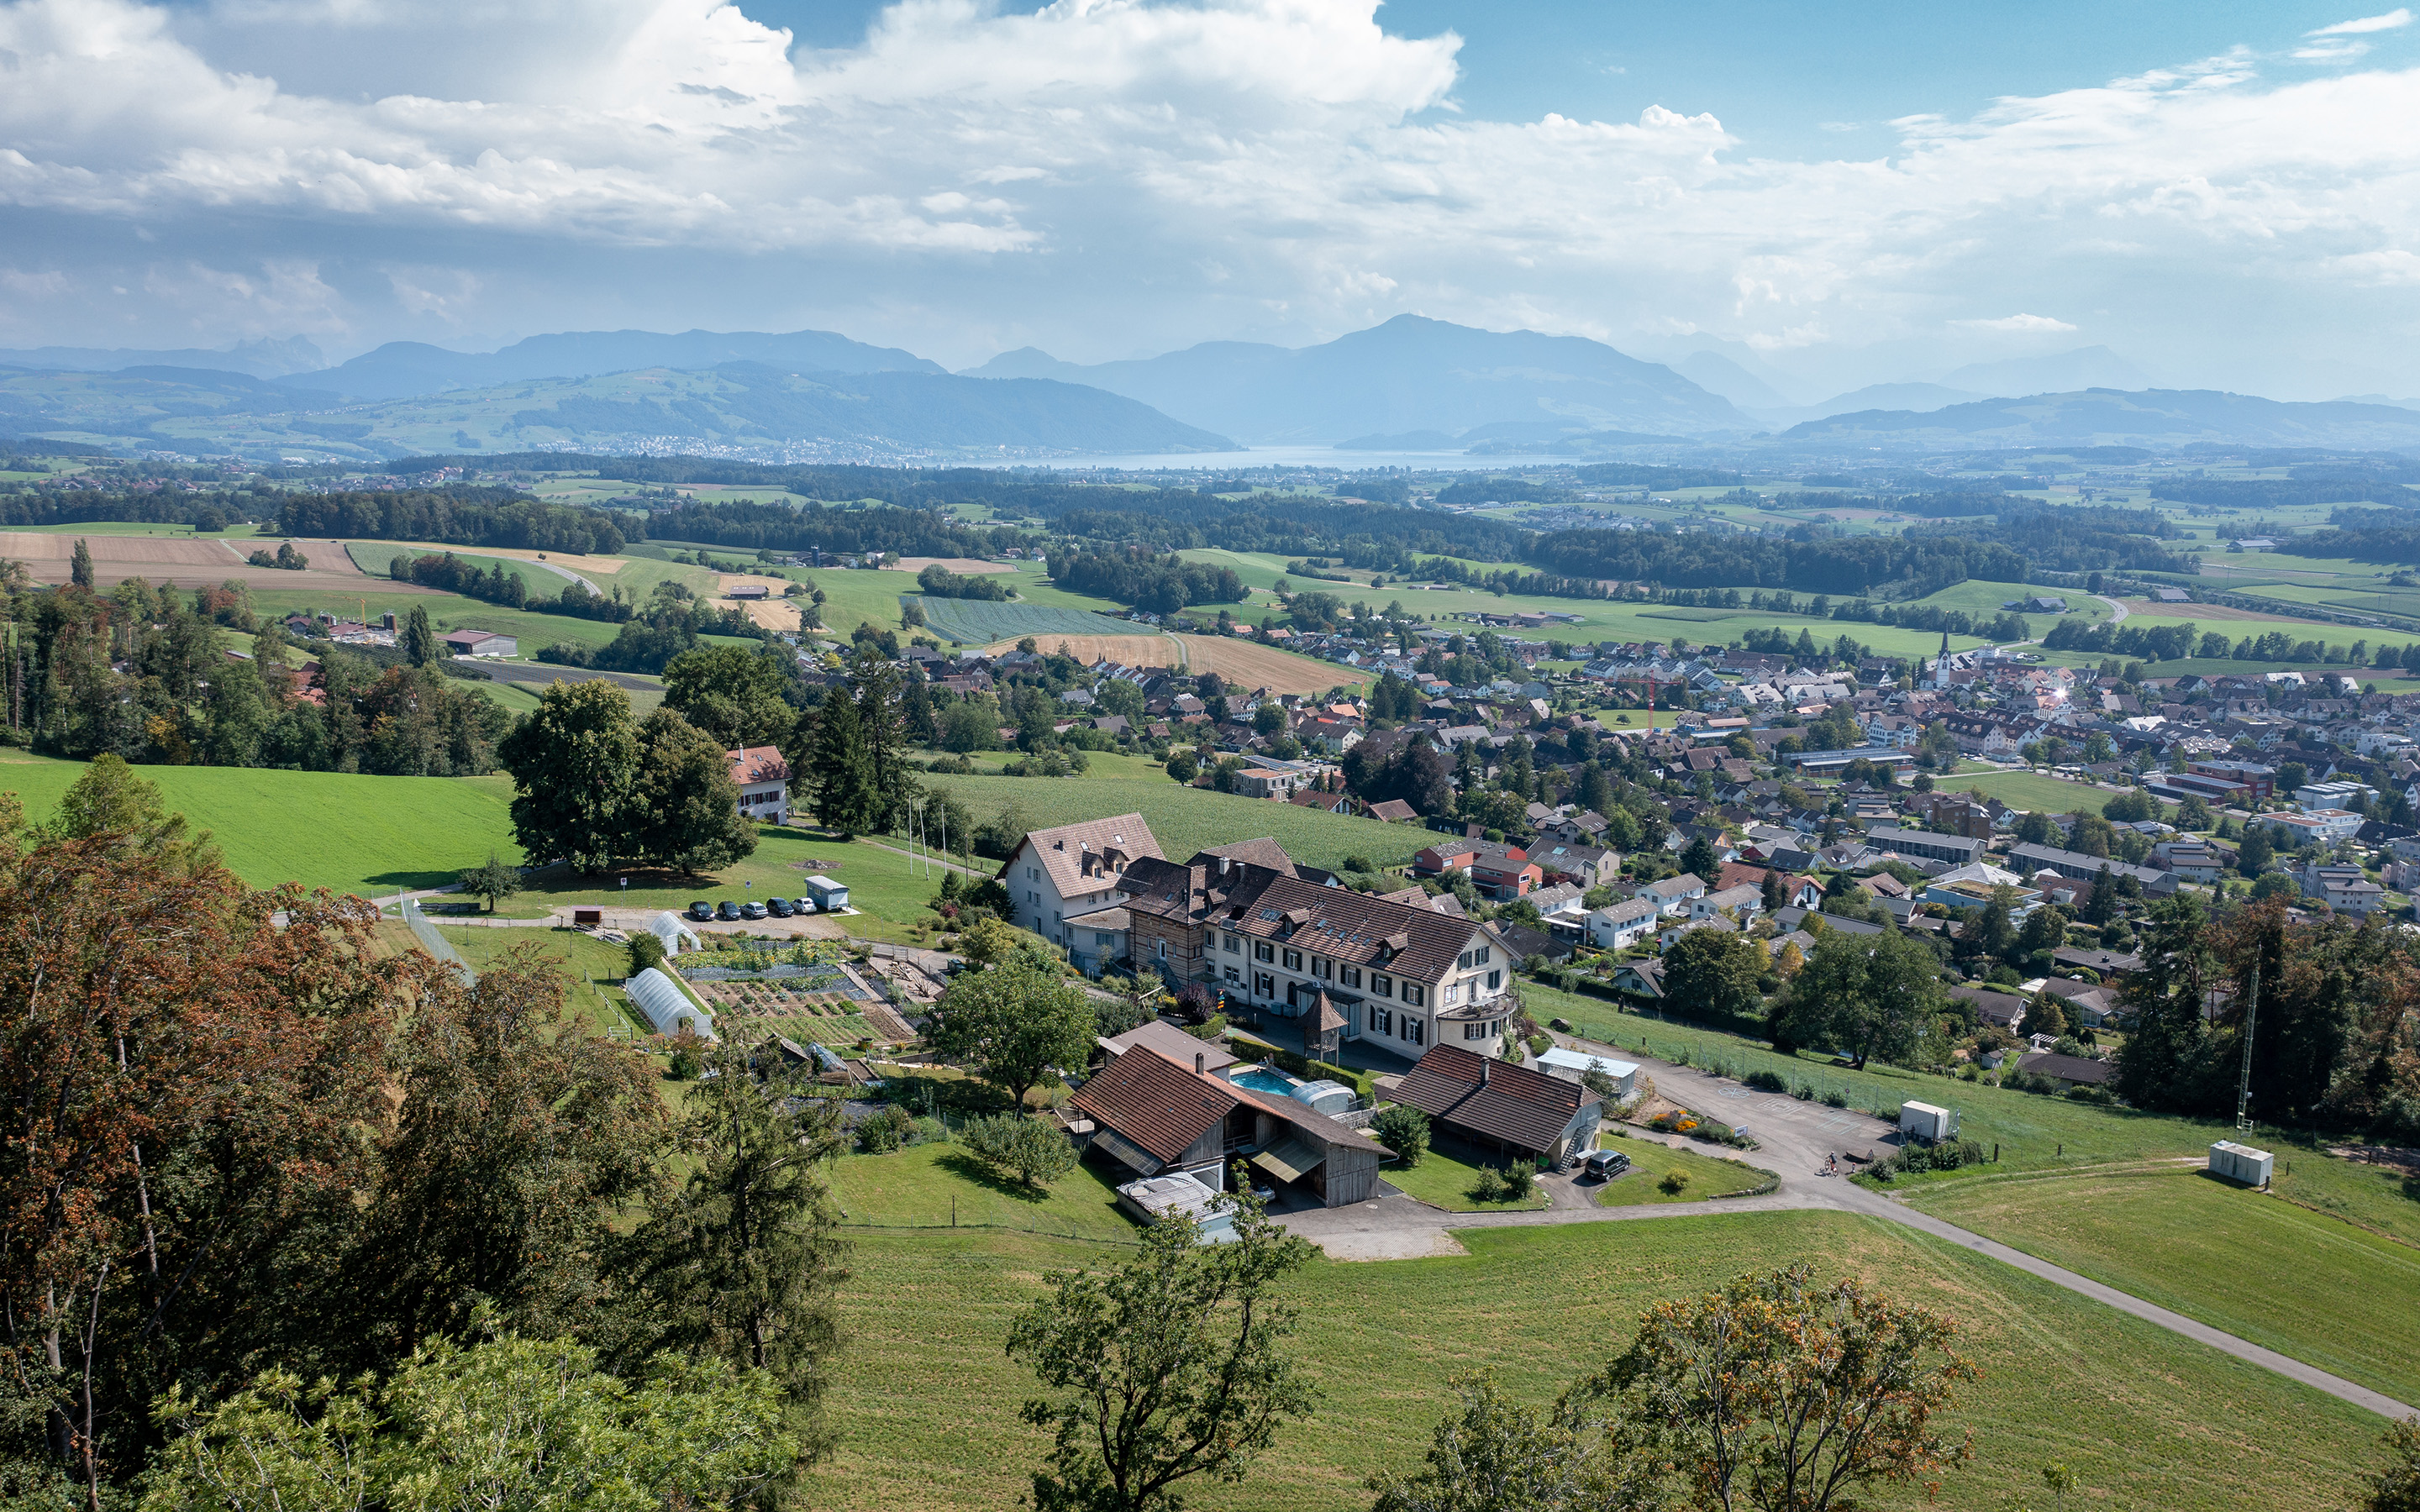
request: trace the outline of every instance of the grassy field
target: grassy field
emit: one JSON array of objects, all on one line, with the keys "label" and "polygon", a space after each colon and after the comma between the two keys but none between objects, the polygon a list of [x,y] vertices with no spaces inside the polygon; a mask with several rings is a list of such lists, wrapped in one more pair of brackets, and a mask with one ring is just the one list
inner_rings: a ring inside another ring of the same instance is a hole
[{"label": "grassy field", "polygon": [[[2040,1466],[2062,1458],[2078,1473],[2085,1505],[2315,1512],[2350,1505],[2382,1425],[2377,1418],[2011,1270],[1886,1223],[1836,1213],[1704,1213],[1664,1221],[1465,1231],[1466,1257],[1356,1265],[1317,1260],[1291,1283],[1302,1309],[1297,1347],[1321,1397],[1315,1418],[1284,1427],[1264,1463],[1243,1485],[1190,1488],[1204,1510],[1364,1506],[1369,1473],[1415,1469],[1448,1402],[1450,1375],[1489,1365],[1516,1397],[1536,1405],[1621,1350],[1645,1306],[1802,1258],[1958,1317],[1963,1344],[1985,1373],[1948,1421],[1976,1434],[1976,1462],[1948,1477],[1943,1504],[1986,1512],[2041,1506]],[[1122,1248],[963,1229],[957,1233],[857,1236],[842,1317],[847,1335],[830,1398],[843,1447],[809,1488],[816,1505],[899,1512],[1009,1506],[1048,1443],[1016,1415],[1034,1381],[1001,1348],[1012,1316],[1041,1290],[1046,1271],[1117,1263]],[[833,1169],[845,1196],[868,1165],[908,1157],[844,1159]],[[1923,1505],[1921,1490],[1883,1494],[1877,1506]]]},{"label": "grassy field", "polygon": [[482,972],[518,950],[527,949],[554,964],[565,980],[566,999],[603,1029],[627,1029],[639,1036],[654,1032],[646,1020],[632,1009],[618,984],[630,969],[627,949],[573,929],[495,928],[459,923],[432,914],[430,923],[475,972]]},{"label": "grassy field", "polygon": [[1065,779],[928,775],[921,779],[928,787],[951,793],[985,822],[1013,802],[1031,829],[1133,811],[1144,816],[1166,856],[1180,860],[1204,848],[1264,836],[1276,839],[1297,862],[1331,870],[1341,869],[1347,855],[1357,855],[1382,867],[1403,863],[1427,843],[1429,832],[1419,827],[1328,814],[1285,803],[1245,798],[1181,785],[1141,763],[1124,764],[1122,772],[1098,760],[1086,777]]},{"label": "grassy field", "polygon": [[1523,1202],[1484,1202],[1470,1196],[1482,1164],[1488,1160],[1486,1154],[1454,1140],[1442,1146],[1433,1145],[1419,1165],[1407,1168],[1395,1162],[1381,1166],[1381,1179],[1408,1195],[1435,1207],[1461,1212],[1488,1211],[1503,1210],[1542,1210],[1552,1205],[1543,1188],[1533,1188],[1531,1196]]},{"label": "grassy field", "polygon": [[2090,784],[2075,782],[2041,772],[2014,770],[1935,779],[1940,791],[1971,792],[1984,797],[1997,797],[2012,807],[2058,814],[2080,810],[2097,813],[2114,795]]},{"label": "grassy field", "polygon": [[933,1143],[884,1155],[845,1155],[830,1166],[830,1180],[847,1224],[933,1228],[1001,1227],[1078,1239],[1133,1242],[1137,1226],[1120,1211],[1109,1167],[1097,1161],[1087,1161],[1045,1191],[997,1177],[954,1143]]},{"label": "grassy field", "polygon": [[[289,881],[367,895],[448,885],[492,852],[513,862],[520,857],[509,824],[510,779],[500,776],[464,779],[381,777],[241,768],[147,766],[140,774],[159,786],[169,807],[213,834],[230,870],[253,887],[268,887]],[[10,751],[0,754],[0,790],[19,793],[32,820],[45,819],[85,766]]]},{"label": "grassy field", "polygon": [[939,886],[939,868],[928,881],[919,861],[911,877],[908,857],[863,840],[845,844],[816,831],[766,825],[758,829],[758,849],[748,858],[710,874],[689,878],[632,874],[628,887],[618,886],[618,875],[588,877],[549,873],[531,878],[528,887],[499,910],[507,917],[536,918],[557,907],[578,905],[682,910],[693,900],[743,902],[800,895],[807,872],[799,863],[811,858],[831,863],[829,873],[849,885],[852,905],[862,912],[838,919],[851,934],[896,942],[911,938],[910,927]]},{"label": "grassy field", "polygon": [[2420,1249],[2188,1168],[2052,1179],[1988,1180],[1924,1193],[1917,1205],[1943,1218],[2219,1328],[2407,1401],[2420,1401]]},{"label": "grassy field", "polygon": [[[1714,1156],[1645,1139],[1607,1135],[1601,1141],[1606,1148],[1621,1149],[1632,1157],[1633,1168],[1621,1178],[1588,1189],[1598,1206],[1620,1207],[1701,1201],[1751,1190],[1771,1180],[1771,1174],[1737,1160]],[[1666,1191],[1661,1184],[1667,1175],[1683,1176],[1686,1185],[1677,1193]]]}]

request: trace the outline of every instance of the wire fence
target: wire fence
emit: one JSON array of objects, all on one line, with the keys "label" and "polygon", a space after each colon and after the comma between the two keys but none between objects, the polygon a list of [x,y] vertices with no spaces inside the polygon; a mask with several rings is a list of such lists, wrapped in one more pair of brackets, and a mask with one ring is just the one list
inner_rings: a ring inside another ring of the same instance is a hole
[{"label": "wire fence", "polygon": [[426,918],[416,899],[405,899],[400,906],[404,920],[424,950],[436,960],[453,966],[466,986],[476,984],[476,974],[451,943],[445,940],[431,921]]}]

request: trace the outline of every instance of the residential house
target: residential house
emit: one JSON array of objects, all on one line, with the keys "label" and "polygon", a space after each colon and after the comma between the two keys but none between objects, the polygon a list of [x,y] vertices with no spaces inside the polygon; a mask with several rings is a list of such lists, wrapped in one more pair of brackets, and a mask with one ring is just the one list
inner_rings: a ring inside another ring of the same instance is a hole
[{"label": "residential house", "polygon": [[1068,920],[1123,903],[1118,882],[1131,863],[1140,858],[1163,859],[1158,842],[1140,813],[1127,814],[1030,832],[1001,868],[997,878],[1011,891],[1015,924],[1069,950],[1072,956],[1099,957],[1088,938],[1080,949]]},{"label": "residential house", "polygon": [[1661,1000],[1664,995],[1663,984],[1664,964],[1661,959],[1650,959],[1623,963],[1617,967],[1611,979],[1611,984],[1616,992],[1634,997],[1648,1000]]},{"label": "residential house", "polygon": [[1869,829],[1866,841],[1878,852],[1943,862],[1956,867],[1971,864],[1978,860],[1988,844],[1985,839],[1882,825]]},{"label": "residential house", "polygon": [[2023,1024],[2027,1006],[2027,997],[1990,986],[1973,983],[1963,983],[1950,987],[1949,994],[1953,998],[1971,1004],[1979,1019],[2013,1032]]},{"label": "residential house", "polygon": [[2325,902],[2334,911],[2365,917],[2383,905],[2383,888],[2367,880],[2361,866],[2346,863],[2319,863],[2304,868],[2297,879],[2305,897]]},{"label": "residential house", "polygon": [[1205,1047],[1197,1048],[1190,1067],[1143,1044],[1120,1055],[1071,1096],[1069,1105],[1092,1126],[1088,1146],[1144,1179],[1181,1172],[1215,1191],[1226,1190],[1227,1165],[1239,1155],[1265,1179],[1303,1191],[1329,1208],[1369,1200],[1384,1151],[1370,1136],[1290,1097],[1263,1092],[1210,1070]]},{"label": "residential house", "polygon": [[1683,873],[1645,885],[1634,896],[1652,902],[1660,913],[1668,916],[1682,913],[1688,905],[1707,893],[1706,884],[1693,873]]},{"label": "residential house", "polygon": [[1758,886],[1742,885],[1707,893],[1692,901],[1689,906],[1689,917],[1695,920],[1727,916],[1745,925],[1763,910],[1762,889]]},{"label": "residential house", "polygon": [[1434,1125],[1470,1143],[1561,1168],[1594,1147],[1603,1111],[1601,1099],[1583,1085],[1450,1045],[1432,1047],[1402,1080],[1396,1099],[1429,1114]]},{"label": "residential house", "polygon": [[778,748],[766,746],[726,751],[733,779],[739,789],[737,806],[739,813],[771,825],[788,824],[787,785],[792,774]]},{"label": "residential house", "polygon": [[1652,898],[1637,897],[1591,912],[1587,916],[1586,932],[1590,943],[1598,949],[1619,950],[1630,948],[1652,933],[1663,913],[1658,903]]}]

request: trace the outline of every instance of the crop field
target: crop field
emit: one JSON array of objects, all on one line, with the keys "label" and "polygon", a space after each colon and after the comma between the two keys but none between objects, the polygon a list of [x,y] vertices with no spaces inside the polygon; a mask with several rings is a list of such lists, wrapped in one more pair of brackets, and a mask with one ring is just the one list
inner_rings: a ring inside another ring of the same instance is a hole
[{"label": "crop field", "polygon": [[1087,610],[1024,603],[940,598],[920,595],[903,595],[923,607],[929,626],[938,638],[967,646],[1051,636],[1128,636],[1135,633],[1134,624]]},{"label": "crop field", "polygon": [[982,822],[1014,803],[1030,829],[1132,811],[1141,813],[1166,856],[1181,860],[1204,848],[1264,836],[1276,839],[1297,862],[1330,870],[1340,869],[1348,855],[1357,855],[1382,867],[1404,863],[1428,842],[1425,829],[1322,812],[1282,802],[1247,798],[1178,784],[1156,770],[1138,764],[1136,776],[1095,774],[1074,778],[923,775],[922,782],[957,797]]},{"label": "crop field", "polygon": [[[511,862],[520,860],[509,823],[510,779],[503,777],[459,779],[368,776],[197,766],[146,766],[139,773],[161,789],[168,808],[185,814],[195,830],[211,830],[230,871],[256,888],[292,881],[365,896],[448,885],[493,853]],[[0,754],[0,790],[19,793],[30,820],[47,819],[84,765],[11,752]]]},{"label": "crop field", "polygon": [[1972,1181],[1923,1193],[1917,1205],[1948,1221],[2405,1401],[2420,1400],[2420,1248],[2185,1166],[2057,1178]]},{"label": "crop field", "polygon": [[[1366,1506],[1365,1476],[1416,1469],[1450,1401],[1448,1377],[1490,1366],[1514,1398],[1537,1407],[1621,1351],[1647,1306],[1806,1258],[1827,1279],[1850,1273],[1892,1297],[1950,1313],[1981,1375],[1945,1419],[1953,1436],[1974,1429],[1975,1461],[1946,1475],[1940,1504],[1984,1512],[2042,1507],[2040,1465],[2062,1459],[2078,1474],[2080,1504],[2202,1511],[2329,1512],[2353,1504],[2383,1424],[2374,1416],[1992,1261],[1885,1222],[1832,1212],[1727,1213],[1700,1210],[1652,1221],[1463,1230],[1463,1257],[1372,1263],[1313,1262],[1286,1284],[1301,1309],[1295,1348],[1319,1396],[1314,1417],[1281,1427],[1272,1449],[1242,1485],[1198,1484],[1187,1497],[1205,1510]],[[817,1505],[907,1512],[1013,1505],[1049,1441],[1017,1415],[1036,1382],[1002,1348],[1012,1316],[1040,1293],[1046,1271],[1114,1265],[1130,1252],[1114,1245],[967,1229],[923,1233],[857,1232],[830,1402],[842,1446],[811,1478]],[[950,1151],[841,1159],[834,1178],[852,1222],[931,1222]],[[1921,1488],[1881,1491],[1875,1506],[1927,1505]],[[1058,1194],[1028,1209],[1043,1227],[1057,1217]],[[985,1212],[1017,1213],[1013,1198],[986,1196]],[[1098,1211],[1098,1195],[1069,1193],[1076,1207]]]},{"label": "crop field", "polygon": [[152,534],[106,534],[78,531],[26,532],[0,534],[0,558],[23,561],[37,582],[62,583],[69,579],[75,540],[85,539],[93,559],[97,585],[104,588],[138,576],[155,586],[212,587],[231,579],[247,583],[256,592],[267,588],[339,589],[364,581],[359,570],[337,544],[295,542],[313,563],[307,570],[250,567],[244,559],[259,543],[247,539],[243,548],[211,536]]}]

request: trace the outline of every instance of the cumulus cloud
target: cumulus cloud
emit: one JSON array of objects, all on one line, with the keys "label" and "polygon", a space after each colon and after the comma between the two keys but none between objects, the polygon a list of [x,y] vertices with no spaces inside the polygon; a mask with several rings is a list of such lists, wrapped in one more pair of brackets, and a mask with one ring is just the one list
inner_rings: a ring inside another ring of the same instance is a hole
[{"label": "cumulus cloud", "polygon": [[[349,310],[369,335],[379,310],[442,331],[675,321],[761,326],[813,317],[902,345],[1038,341],[1085,359],[1241,332],[1311,340],[1409,309],[1481,324],[1528,324],[1619,339],[1689,322],[1781,351],[1963,331],[1981,336],[2073,331],[2049,317],[1973,312],[2077,303],[2071,281],[2088,276],[2095,308],[2136,286],[2150,302],[2246,278],[2386,296],[2405,284],[2384,271],[2420,226],[2420,73],[2342,70],[2278,85],[2242,50],[2100,85],[1889,123],[1896,145],[1857,159],[1794,161],[1749,156],[1711,110],[1652,106],[1633,120],[1482,120],[1453,110],[1461,39],[1389,35],[1373,0],[1066,0],[1015,14],[984,0],[898,0],[854,47],[810,50],[721,0],[0,0],[0,225],[125,225],[163,234],[175,266],[251,268],[318,266],[325,295],[295,285],[255,305]],[[2409,23],[2402,10],[2314,31],[2320,50]],[[2381,343],[2403,329],[2382,310],[2350,323]],[[2181,310],[2163,331],[2198,340],[2207,323]],[[233,252],[197,259],[176,243],[199,235]],[[45,271],[19,248],[19,277]]]}]

